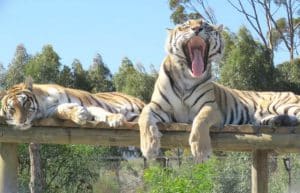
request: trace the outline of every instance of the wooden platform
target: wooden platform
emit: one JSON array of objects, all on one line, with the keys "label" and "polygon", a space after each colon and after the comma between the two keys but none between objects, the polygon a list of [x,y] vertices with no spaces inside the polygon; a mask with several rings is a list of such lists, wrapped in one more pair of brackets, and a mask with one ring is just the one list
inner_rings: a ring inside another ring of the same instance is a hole
[{"label": "wooden platform", "polygon": [[[139,147],[139,129],[137,123],[128,123],[121,127],[115,128],[111,128],[104,124],[97,124],[90,122],[82,127],[70,122],[52,119],[45,119],[34,123],[33,127],[27,130],[18,130],[10,126],[6,125],[0,120],[0,192],[3,193],[17,193],[17,153],[16,149],[18,143],[28,143],[32,142],[46,144],[81,144],[111,146],[134,146]],[[252,193],[268,193],[268,154],[270,151],[285,152],[300,152],[300,127],[287,128],[263,127],[255,127],[251,125],[243,125],[237,126],[233,125],[229,125],[222,128],[211,128],[212,145],[215,150],[230,151],[250,151],[253,153],[252,174]],[[191,125],[175,123],[177,124],[159,124],[159,128],[163,135],[161,139],[161,145],[166,148],[181,147],[188,147],[188,138]]]},{"label": "wooden platform", "polygon": [[[135,146],[139,147],[139,129],[137,123],[129,123],[121,127],[115,128],[111,128],[104,124],[97,124],[90,122],[83,126],[79,126],[71,122],[52,119],[45,119],[35,123],[32,128],[23,131],[17,130],[10,126],[4,125],[0,125],[0,142],[13,143],[27,143],[32,142],[50,144],[84,144],[110,146]],[[222,129],[216,128],[211,129],[212,144],[215,149],[226,151],[251,151],[254,149],[270,149],[277,150],[281,152],[300,152],[300,128],[283,128],[261,127],[255,127],[251,125],[229,125]],[[191,126],[187,124],[177,124],[159,124],[160,131],[164,134],[161,140],[161,145],[166,148],[179,147],[188,147],[188,139]]]}]

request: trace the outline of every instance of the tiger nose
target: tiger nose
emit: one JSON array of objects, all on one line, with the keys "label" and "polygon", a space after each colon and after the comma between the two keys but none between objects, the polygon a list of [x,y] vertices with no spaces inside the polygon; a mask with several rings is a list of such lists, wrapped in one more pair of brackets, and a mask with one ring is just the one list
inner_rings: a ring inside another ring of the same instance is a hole
[{"label": "tiger nose", "polygon": [[202,29],[202,27],[200,26],[195,26],[191,28],[195,33],[197,36],[199,34]]}]

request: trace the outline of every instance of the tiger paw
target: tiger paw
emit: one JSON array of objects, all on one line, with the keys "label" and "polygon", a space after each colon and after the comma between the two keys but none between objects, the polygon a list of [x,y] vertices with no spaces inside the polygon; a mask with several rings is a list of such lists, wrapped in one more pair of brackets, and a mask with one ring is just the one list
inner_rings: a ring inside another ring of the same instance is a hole
[{"label": "tiger paw", "polygon": [[91,115],[87,110],[86,108],[76,103],[65,103],[57,106],[55,114],[58,118],[65,120],[70,120],[77,124],[82,125],[87,123],[85,122],[92,119]]},{"label": "tiger paw", "polygon": [[149,130],[143,133],[145,134],[141,135],[141,150],[144,157],[148,159],[152,159],[156,157],[159,153],[160,145],[160,139],[162,135],[159,131],[157,127],[153,126],[149,126]]},{"label": "tiger paw", "polygon": [[112,115],[108,115],[106,121],[107,124],[111,127],[117,127],[123,125],[126,120],[124,115],[122,114],[110,114]]},{"label": "tiger paw", "polygon": [[197,142],[190,142],[191,151],[196,163],[203,163],[209,159],[211,157],[212,153],[212,149],[210,144],[206,144]]},{"label": "tiger paw", "polygon": [[94,117],[95,121],[100,122],[106,123],[107,124],[111,127],[117,127],[123,125],[126,120],[124,116],[125,115],[119,114],[111,114],[107,115],[103,114],[100,114]]},{"label": "tiger paw", "polygon": [[83,125],[87,123],[87,121],[91,120],[92,118],[92,117],[88,111],[84,107],[80,106],[75,106],[74,108],[73,106],[72,112],[73,110],[72,117],[72,121],[79,125]]},{"label": "tiger paw", "polygon": [[282,115],[278,115],[273,117],[269,120],[269,125],[276,127],[285,126],[296,126],[298,123],[297,117],[296,116]]}]

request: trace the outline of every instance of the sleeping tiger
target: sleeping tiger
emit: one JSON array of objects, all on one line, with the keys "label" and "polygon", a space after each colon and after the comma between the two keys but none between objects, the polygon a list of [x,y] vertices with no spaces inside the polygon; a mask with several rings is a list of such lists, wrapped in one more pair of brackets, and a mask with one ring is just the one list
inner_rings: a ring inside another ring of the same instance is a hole
[{"label": "sleeping tiger", "polygon": [[192,153],[196,162],[203,162],[209,158],[212,152],[209,130],[212,126],[221,128],[227,124],[249,124],[260,125],[264,124],[273,125],[294,125],[299,122],[300,112],[300,97],[290,92],[284,92],[280,93],[272,92],[262,92],[242,91],[228,88],[216,83],[212,81],[212,62],[218,62],[221,58],[224,48],[224,44],[221,35],[222,26],[220,27],[214,26],[201,19],[197,20],[190,20],[170,31],[166,43],[166,51],[168,53],[161,66],[150,103],[143,108],[139,121],[141,148],[143,155],[147,158],[154,158],[159,152],[161,134],[156,126],[158,122],[168,123],[173,122],[191,123],[192,125],[189,141]]},{"label": "sleeping tiger", "polygon": [[54,117],[65,120],[70,120],[77,124],[82,125],[89,121],[105,122],[111,127],[116,127],[121,125],[126,121],[137,121],[140,113],[144,105],[144,103],[140,100],[131,96],[116,92],[92,94],[88,92],[64,87],[54,84],[33,84],[31,79],[23,83],[14,86],[5,92],[1,102],[2,106],[0,110],[0,116],[4,117],[9,125],[14,125],[20,129],[25,129],[29,128],[34,120],[49,117]]}]

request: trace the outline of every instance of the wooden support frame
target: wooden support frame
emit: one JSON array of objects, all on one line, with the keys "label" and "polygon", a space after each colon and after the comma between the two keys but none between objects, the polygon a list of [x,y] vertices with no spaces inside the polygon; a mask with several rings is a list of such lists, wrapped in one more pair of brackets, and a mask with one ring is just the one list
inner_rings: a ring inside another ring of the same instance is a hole
[{"label": "wooden support frame", "polygon": [[[31,142],[45,144],[82,144],[112,146],[139,146],[139,129],[137,123],[130,123],[118,128],[110,128],[104,124],[94,124],[91,122],[84,126],[80,127],[70,122],[65,122],[53,119],[45,119],[35,123],[33,127],[24,131],[16,130],[6,125],[0,125],[0,139],[1,147],[0,154],[2,159],[0,161],[0,193],[13,193],[17,192],[17,155],[16,148],[18,143],[29,143]],[[252,176],[252,193],[268,193],[268,151],[273,150],[281,152],[295,152],[300,153],[300,128],[288,128],[256,127],[249,125],[234,126],[228,125],[222,129],[214,128],[211,129],[212,144],[214,149],[226,151],[253,151]],[[159,124],[160,130],[163,134],[161,146],[166,148],[177,147],[188,147],[188,138],[191,125],[185,124]]]},{"label": "wooden support frame", "polygon": [[17,155],[17,144],[13,143],[1,143],[0,150],[0,192],[3,193],[17,193],[17,168],[18,164]]},{"label": "wooden support frame", "polygon": [[268,180],[269,176],[268,169],[268,155],[269,151],[267,150],[253,150],[252,157],[252,182],[252,193],[268,193]]}]

